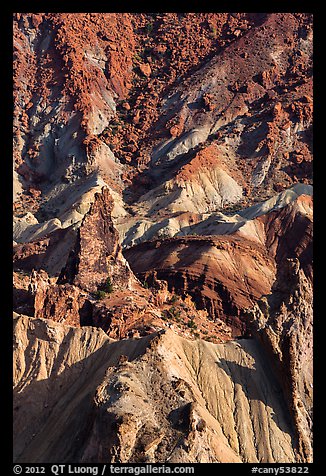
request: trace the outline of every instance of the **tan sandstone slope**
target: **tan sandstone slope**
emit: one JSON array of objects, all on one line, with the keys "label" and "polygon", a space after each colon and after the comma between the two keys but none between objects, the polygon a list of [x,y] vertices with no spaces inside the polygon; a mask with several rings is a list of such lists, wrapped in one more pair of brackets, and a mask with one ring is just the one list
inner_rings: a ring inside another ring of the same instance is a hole
[{"label": "tan sandstone slope", "polygon": [[285,408],[281,390],[258,342],[246,339],[219,344],[208,343],[201,340],[189,341],[168,331],[137,339],[130,339],[117,342],[110,340],[100,328],[73,328],[47,320],[16,315],[14,359],[16,462],[120,462],[295,462],[293,447],[294,432]]}]

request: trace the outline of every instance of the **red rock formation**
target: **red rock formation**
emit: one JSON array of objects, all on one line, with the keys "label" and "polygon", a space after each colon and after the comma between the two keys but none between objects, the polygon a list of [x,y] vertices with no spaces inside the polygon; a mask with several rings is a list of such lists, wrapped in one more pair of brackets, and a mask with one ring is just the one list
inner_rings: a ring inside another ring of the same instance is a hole
[{"label": "red rock formation", "polygon": [[[14,15],[14,210],[15,217],[14,256],[14,311],[30,316],[19,321],[17,343],[17,402],[32,401],[31,412],[18,412],[16,429],[24,428],[16,455],[38,461],[50,448],[42,446],[55,414],[59,423],[52,439],[64,461],[72,458],[71,440],[60,431],[81,436],[83,452],[78,459],[99,457],[101,461],[160,461],[173,455],[174,462],[210,460],[212,442],[215,461],[311,461],[312,253],[312,198],[292,191],[274,207],[262,202],[259,213],[250,215],[256,204],[298,183],[312,183],[312,15],[307,13],[18,13]],[[49,370],[48,352],[54,364],[67,355],[82,368],[92,367],[80,358],[98,362],[94,375],[107,375],[96,382],[84,382],[97,393],[84,399],[84,386],[66,405],[65,394],[56,383],[62,368]],[[49,378],[67,412],[62,416],[44,410],[36,418],[34,396],[41,395],[40,403],[54,402],[44,381]],[[135,383],[124,386],[128,363],[122,349],[137,363],[131,367],[141,383],[132,396],[134,408],[142,407],[136,417],[123,400]],[[122,251],[118,228],[133,242],[160,237]],[[219,226],[229,235],[180,236],[198,229],[205,233]],[[174,370],[190,383],[179,394],[179,384],[169,380]],[[79,342],[80,335],[97,345],[101,358]],[[88,439],[85,428],[93,419],[94,401],[100,410]],[[81,408],[87,416],[87,424],[69,416]],[[117,399],[108,401],[102,388],[110,388]],[[70,348],[62,354],[63,336],[67,333]],[[249,380],[257,384],[260,402],[252,391]],[[143,336],[155,333],[166,336],[152,341]],[[97,326],[117,342],[112,344],[103,333],[88,326]],[[108,345],[110,346],[110,367],[104,365]],[[233,337],[253,337],[240,345]],[[276,413],[275,422],[269,411],[272,400]],[[235,220],[218,212],[237,213]],[[37,349],[31,358],[22,349]],[[277,397],[263,396],[279,388]],[[28,366],[39,369],[36,379]],[[151,401],[143,412],[144,396]],[[157,435],[157,428],[163,428],[166,433]],[[61,420],[72,422],[70,430]],[[213,346],[201,340],[224,344]],[[234,396],[225,404],[225,394]],[[120,340],[133,337],[129,344]],[[26,359],[26,373],[21,372]]]},{"label": "red rock formation", "polygon": [[177,238],[141,244],[125,251],[125,255],[133,270],[141,279],[146,278],[155,272],[158,278],[168,281],[169,289],[181,294],[186,293],[191,295],[200,309],[207,309],[212,320],[218,318],[224,320],[232,328],[234,335],[244,335],[247,330],[245,321],[243,317],[243,310],[252,306],[254,302],[262,296],[269,293],[275,277],[275,266],[273,260],[269,257],[264,248],[251,242],[230,237],[220,236],[192,237]]},{"label": "red rock formation", "polygon": [[79,288],[69,284],[61,285],[52,284],[54,285],[43,287],[39,286],[36,293],[34,306],[35,308],[35,317],[51,319],[57,322],[63,322],[67,325],[78,327],[82,324],[91,324],[92,305],[86,300],[86,296],[81,293]]},{"label": "red rock formation", "polygon": [[313,254],[313,233],[312,210],[312,197],[303,195],[295,201],[278,211],[273,211],[257,219],[263,222],[265,228],[266,238],[266,246],[270,253],[275,259],[280,268],[283,262],[288,258],[295,258],[299,260],[300,266],[304,271],[307,277],[312,281],[313,267],[312,268]]},{"label": "red rock formation", "polygon": [[68,228],[56,230],[38,240],[34,240],[26,243],[19,243],[13,246],[13,261],[15,269],[23,269],[30,272],[33,268],[38,269],[43,269],[53,275],[58,275],[66,262],[70,251],[74,244],[76,239],[76,231],[71,227]]},{"label": "red rock formation", "polygon": [[[15,157],[18,175],[29,195],[22,195],[15,213],[42,207],[43,183],[54,177],[51,171],[63,162],[62,170],[65,181],[88,176],[98,168],[112,187],[121,190],[124,184],[113,179],[121,171],[121,163],[105,167],[99,162],[99,153],[106,157],[105,144],[109,144],[121,162],[130,163],[121,174],[126,186],[135,175],[140,190],[152,185],[154,168],[147,177],[141,174],[133,165],[144,166],[157,146],[171,137],[180,140],[195,128],[210,127],[211,133],[202,149],[186,158],[177,167],[166,170],[178,180],[191,181],[199,170],[212,167],[217,161],[244,189],[249,201],[273,188],[281,189],[300,179],[309,181],[311,174],[312,71],[311,50],[311,16],[307,14],[181,14],[14,14],[14,39]],[[112,207],[97,199],[79,231],[74,253],[61,275],[61,283],[67,281],[93,293],[114,269],[116,282],[120,286],[133,279],[118,250],[119,245],[109,217]],[[306,272],[311,276],[310,222],[303,217],[296,219],[284,210],[259,219],[266,229],[266,247],[278,264],[287,256],[299,256]],[[58,242],[70,234],[69,249],[75,238],[73,230],[66,228],[36,241],[15,246],[15,266],[30,270],[34,267],[47,269],[48,263],[55,259]],[[242,300],[246,293],[239,284],[241,292],[231,299],[235,309],[244,307]],[[232,128],[227,132],[231,148],[223,150],[225,125]],[[60,141],[66,142],[67,148],[55,148]],[[63,127],[64,135],[55,130],[58,124]],[[201,304],[212,303],[215,299],[205,298]],[[211,313],[215,316],[215,305],[208,304]],[[47,164],[47,157],[55,157],[53,164]],[[241,160],[229,159],[229,151]],[[229,295],[222,285],[220,293]],[[301,238],[301,231],[305,228],[305,238]],[[170,97],[175,98],[169,106]],[[72,170],[66,173],[72,163]]]},{"label": "red rock formation", "polygon": [[102,193],[96,193],[94,202],[85,217],[78,231],[77,239],[74,247],[69,257],[67,265],[63,270],[59,279],[59,283],[69,282],[78,286],[82,289],[92,292],[96,292],[100,286],[104,284],[107,278],[111,279],[114,287],[118,288],[123,286],[127,289],[138,285],[128,265],[122,255],[117,232],[113,225],[111,214],[113,203],[112,197],[107,189],[103,188]]},{"label": "red rock formation", "polygon": [[[253,143],[265,153],[269,151],[273,157],[272,176],[266,178],[269,189],[277,180],[285,187],[299,179],[308,181],[311,174],[311,137],[308,137],[312,114],[312,88],[310,46],[311,40],[311,22],[308,14],[221,14],[213,13],[191,14],[60,14],[14,14],[14,77],[15,119],[14,128],[16,169],[24,191],[32,185],[39,194],[43,189],[43,182],[48,180],[49,167],[46,163],[53,154],[61,164],[70,152],[54,145],[75,121],[71,144],[84,167],[74,170],[80,176],[93,170],[88,145],[97,137],[112,148],[120,161],[143,167],[150,158],[153,146],[169,131],[173,137],[178,137],[196,127],[202,127],[221,116],[222,123],[246,114],[245,129],[240,134],[243,143],[237,151],[246,160],[254,152],[246,144]],[[296,170],[294,155],[280,161],[283,152],[300,150],[307,145],[304,157],[305,167]],[[201,98],[198,90],[209,76],[221,78],[217,96],[213,85]],[[162,115],[161,108],[169,92],[177,97],[185,93],[188,107],[182,107],[185,101],[177,99]],[[249,177],[258,165],[257,157],[249,161],[245,160],[240,168]],[[126,180],[139,177],[137,170],[132,167],[123,172]],[[291,145],[282,146],[288,126],[291,126]],[[306,131],[299,137],[292,133],[298,122]],[[25,192],[21,197],[22,205],[28,207],[28,196]],[[262,131],[260,114],[268,128],[259,139]],[[139,75],[140,67],[147,69],[146,75]],[[247,139],[255,129],[253,140]],[[34,197],[34,205],[41,203]],[[200,112],[201,104],[208,103]],[[56,125],[63,128],[61,132],[56,129]],[[281,47],[283,55],[277,55]],[[278,144],[274,151],[273,142]]]}]

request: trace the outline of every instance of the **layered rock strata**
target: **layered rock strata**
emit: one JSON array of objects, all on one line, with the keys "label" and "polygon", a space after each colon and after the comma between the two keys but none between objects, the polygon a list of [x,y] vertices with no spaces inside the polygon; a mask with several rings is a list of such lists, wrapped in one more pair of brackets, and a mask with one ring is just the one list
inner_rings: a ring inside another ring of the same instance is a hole
[{"label": "layered rock strata", "polygon": [[171,290],[190,294],[200,308],[208,310],[211,319],[219,318],[224,320],[232,327],[235,335],[243,335],[246,331],[246,323],[242,318],[243,310],[250,307],[255,300],[270,292],[272,284],[275,278],[275,265],[263,247],[245,240],[221,236],[209,237],[184,237],[152,242],[139,245],[126,251],[125,255],[130,263],[132,268],[142,278],[147,279],[153,271],[158,278],[167,281]]},{"label": "layered rock strata", "polygon": [[311,13],[15,13],[14,20],[14,325],[15,462],[228,462],[287,463],[312,461],[312,242],[313,220],[312,203],[313,35]]}]

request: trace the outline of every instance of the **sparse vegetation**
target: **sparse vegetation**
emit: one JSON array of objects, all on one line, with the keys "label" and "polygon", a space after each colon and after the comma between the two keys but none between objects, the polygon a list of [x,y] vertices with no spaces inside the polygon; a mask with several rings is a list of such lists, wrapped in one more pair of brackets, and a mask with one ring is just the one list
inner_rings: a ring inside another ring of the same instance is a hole
[{"label": "sparse vegetation", "polygon": [[103,300],[106,296],[106,292],[102,290],[98,290],[96,293],[96,299],[99,300]]},{"label": "sparse vegetation", "polygon": [[104,287],[104,292],[109,293],[109,294],[113,292],[113,282],[112,284],[111,279],[112,278],[108,277],[105,282]]},{"label": "sparse vegetation", "polygon": [[171,298],[170,301],[171,304],[173,304],[177,302],[178,300],[178,296],[174,294]]},{"label": "sparse vegetation", "polygon": [[197,329],[197,325],[194,321],[193,319],[189,319],[187,323],[187,326],[191,329]]},{"label": "sparse vegetation", "polygon": [[168,311],[171,316],[171,317],[175,319],[180,318],[181,312],[181,311],[177,309],[173,306],[168,310],[170,311]]},{"label": "sparse vegetation", "polygon": [[170,320],[169,319],[167,315],[167,311],[163,310],[165,311],[162,311],[161,316],[162,320],[166,321]]},{"label": "sparse vegetation", "polygon": [[134,61],[136,61],[141,62],[142,60],[142,56],[138,53],[137,52],[134,56]]},{"label": "sparse vegetation", "polygon": [[95,295],[96,299],[101,300],[107,297],[107,295],[112,293],[113,291],[113,284],[110,277],[109,276],[101,286],[100,286]]},{"label": "sparse vegetation", "polygon": [[146,24],[146,30],[147,34],[149,34],[153,31],[154,25],[154,24],[150,22]]},{"label": "sparse vegetation", "polygon": [[214,38],[214,40],[217,36],[217,28],[215,26],[211,25],[210,26],[210,34],[211,38]]}]

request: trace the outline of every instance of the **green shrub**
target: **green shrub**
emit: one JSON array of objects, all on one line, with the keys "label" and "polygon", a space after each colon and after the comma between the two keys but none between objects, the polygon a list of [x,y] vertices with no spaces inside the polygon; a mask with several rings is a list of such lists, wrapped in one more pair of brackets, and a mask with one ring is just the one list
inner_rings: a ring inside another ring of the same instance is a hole
[{"label": "green shrub", "polygon": [[161,314],[161,316],[162,320],[167,321],[169,320],[168,311],[164,310],[163,310]]},{"label": "green shrub", "polygon": [[151,22],[147,23],[146,28],[147,35],[148,34],[150,34],[153,30],[153,25],[154,27],[153,23],[149,23]]},{"label": "green shrub", "polygon": [[187,326],[192,329],[197,329],[197,326],[193,319],[189,319],[187,323]]},{"label": "green shrub", "polygon": [[142,56],[138,53],[137,52],[134,56],[134,60],[140,62],[142,62]]},{"label": "green shrub", "polygon": [[98,290],[96,294],[96,298],[99,300],[101,300],[105,298],[106,296],[106,295],[105,291],[101,290]]},{"label": "green shrub", "polygon": [[181,313],[180,311],[176,310],[175,310],[173,314],[173,317],[176,319],[180,319]]},{"label": "green shrub", "polygon": [[104,288],[104,292],[109,294],[113,292],[113,285],[111,281],[110,277],[108,277],[105,282]]},{"label": "green shrub", "polygon": [[216,38],[217,36],[217,30],[215,26],[210,26],[210,35],[212,38]]},{"label": "green shrub", "polygon": [[178,301],[178,296],[174,295],[173,295],[170,300],[171,305],[172,304],[176,303],[177,299]]}]

